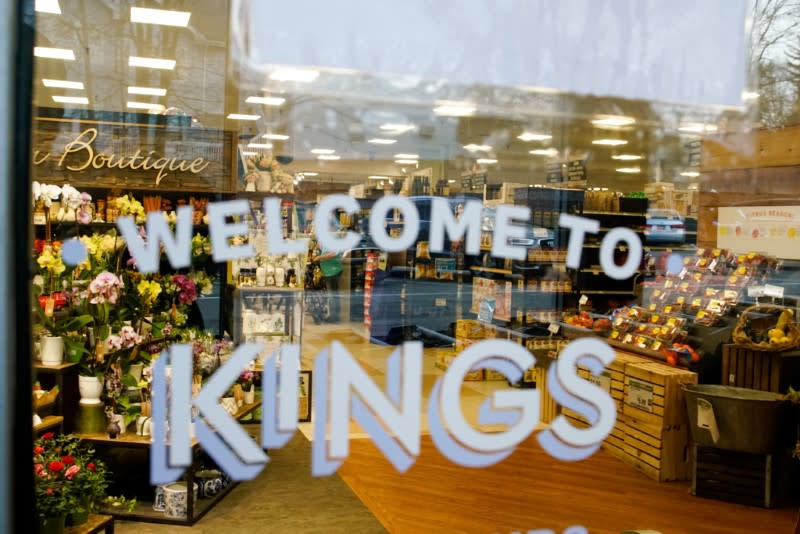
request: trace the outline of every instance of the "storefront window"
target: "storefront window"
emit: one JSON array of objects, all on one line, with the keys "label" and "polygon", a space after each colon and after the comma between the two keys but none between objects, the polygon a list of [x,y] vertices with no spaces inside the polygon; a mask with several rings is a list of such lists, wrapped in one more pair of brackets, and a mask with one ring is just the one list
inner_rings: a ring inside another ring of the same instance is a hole
[{"label": "storefront window", "polygon": [[790,361],[800,341],[795,286],[799,211],[793,177],[798,12],[780,2],[681,4],[509,2],[508,6],[376,2],[369,6],[263,2],[86,2],[37,2],[31,128],[31,258],[31,304],[35,519],[42,528],[115,519],[121,532],[140,528],[139,521],[206,528],[271,527],[288,530],[515,532],[788,532],[793,523],[791,472],[796,431],[791,401],[800,382]]}]

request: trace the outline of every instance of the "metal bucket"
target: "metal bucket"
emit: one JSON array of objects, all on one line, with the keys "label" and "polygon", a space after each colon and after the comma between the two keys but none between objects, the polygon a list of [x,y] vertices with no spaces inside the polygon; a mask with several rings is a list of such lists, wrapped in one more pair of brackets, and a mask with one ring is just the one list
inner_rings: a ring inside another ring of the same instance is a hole
[{"label": "metal bucket", "polygon": [[790,402],[782,399],[780,394],[743,388],[717,385],[697,385],[687,384],[683,386],[685,392],[691,431],[693,442],[699,445],[757,454],[770,453],[781,447],[792,446],[793,433],[795,426],[794,413]]}]

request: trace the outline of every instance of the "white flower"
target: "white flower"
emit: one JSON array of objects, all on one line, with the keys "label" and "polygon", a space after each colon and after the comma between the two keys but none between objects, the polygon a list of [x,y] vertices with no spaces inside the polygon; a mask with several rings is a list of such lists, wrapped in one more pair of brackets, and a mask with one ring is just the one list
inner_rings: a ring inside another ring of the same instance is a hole
[{"label": "white flower", "polygon": [[53,200],[56,200],[61,194],[61,189],[59,186],[51,184],[41,184],[33,181],[32,188],[34,204],[38,201],[43,201],[46,207],[50,207]]},{"label": "white flower", "polygon": [[72,210],[76,210],[81,204],[81,193],[76,189],[69,184],[65,184],[61,189],[62,201],[68,209]]}]

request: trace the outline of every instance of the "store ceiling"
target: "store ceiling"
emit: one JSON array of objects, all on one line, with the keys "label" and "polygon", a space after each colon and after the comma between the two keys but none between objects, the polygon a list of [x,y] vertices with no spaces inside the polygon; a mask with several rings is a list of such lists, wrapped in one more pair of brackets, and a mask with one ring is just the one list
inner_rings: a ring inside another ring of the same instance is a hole
[{"label": "store ceiling", "polygon": [[[363,183],[367,175],[398,176],[417,168],[433,167],[436,177],[457,178],[460,173],[478,167],[486,168],[490,182],[543,183],[550,156],[529,153],[533,150],[554,150],[560,160],[587,159],[588,185],[640,191],[644,181],[664,180],[691,184],[696,178],[680,174],[690,172],[686,143],[699,137],[697,133],[679,131],[683,125],[700,123],[721,131],[731,122],[744,120],[738,112],[721,109],[698,109],[685,106],[563,94],[541,91],[479,87],[460,88],[414,80],[325,72],[310,83],[271,80],[265,73],[243,70],[229,54],[229,5],[215,0],[137,1],[97,0],[59,1],[60,14],[37,12],[37,46],[72,49],[76,60],[35,58],[34,106],[142,112],[129,107],[129,102],[160,105],[169,113],[186,113],[195,118],[197,127],[238,130],[244,142],[273,143],[275,152],[293,160],[286,169],[319,173],[313,180]],[[187,28],[131,22],[132,6],[192,12]],[[475,113],[466,117],[439,116],[433,112],[435,101],[444,98],[475,103]],[[128,66],[130,56],[176,60],[172,70]],[[624,126],[598,127],[591,122],[602,116],[628,117],[635,122]],[[81,82],[84,89],[45,88],[42,79]],[[285,98],[281,105],[249,104],[245,100],[252,95]],[[167,90],[164,96],[129,95],[129,86]],[[312,149],[333,149],[340,160],[320,160]],[[414,127],[406,133],[388,132],[380,127],[389,124],[408,124]],[[256,122],[226,119],[231,112],[260,115]],[[85,96],[86,104],[55,102],[53,97]],[[525,132],[550,135],[550,139],[525,141],[518,138]],[[626,141],[618,147],[592,143],[602,138]],[[265,140],[259,136],[266,133],[289,135],[287,140]],[[637,161],[613,159],[622,154],[641,156]],[[375,139],[395,140],[393,144],[369,143]],[[420,163],[394,163],[398,159],[418,159]],[[638,166],[638,174],[617,171]],[[279,21],[265,21],[264,32]],[[397,154],[415,155],[419,158],[396,158]],[[470,151],[465,145],[487,145]],[[490,161],[478,165],[478,158]]]}]

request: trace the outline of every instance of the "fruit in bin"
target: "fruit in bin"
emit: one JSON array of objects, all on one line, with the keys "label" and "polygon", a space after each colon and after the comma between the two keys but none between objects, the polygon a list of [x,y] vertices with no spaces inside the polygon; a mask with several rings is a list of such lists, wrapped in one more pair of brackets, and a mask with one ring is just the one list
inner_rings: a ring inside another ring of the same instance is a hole
[{"label": "fruit in bin", "polygon": [[604,332],[609,330],[613,327],[610,319],[606,318],[600,318],[595,320],[593,325],[593,329],[598,332]]},{"label": "fruit in bin", "polygon": [[794,312],[790,309],[785,309],[781,314],[776,325],[775,329],[785,330],[785,329],[793,318]]}]

